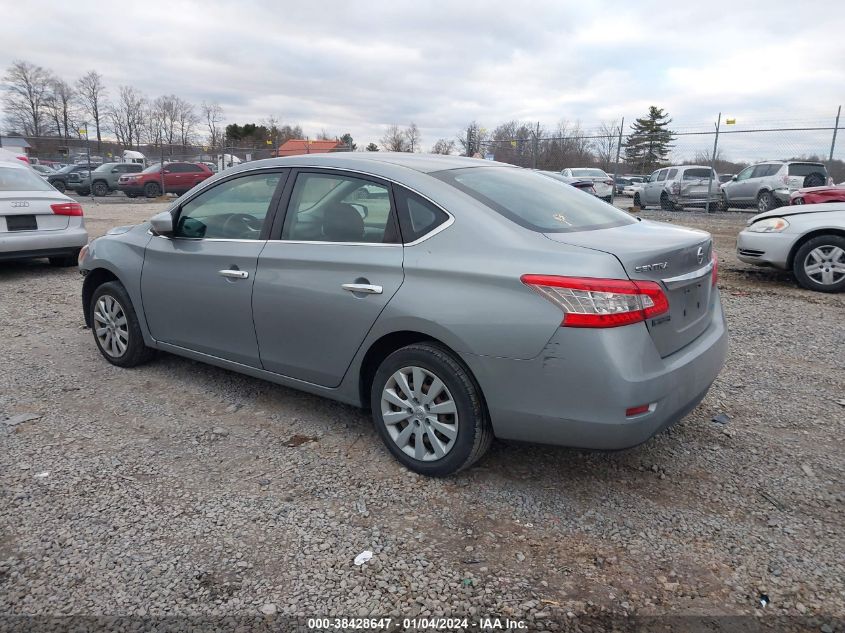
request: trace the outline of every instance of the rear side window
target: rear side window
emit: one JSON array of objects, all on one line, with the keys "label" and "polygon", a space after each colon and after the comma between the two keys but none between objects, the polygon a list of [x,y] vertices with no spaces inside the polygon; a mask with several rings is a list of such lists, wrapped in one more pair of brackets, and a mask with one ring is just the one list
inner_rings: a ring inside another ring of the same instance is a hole
[{"label": "rear side window", "polygon": [[667,180],[673,180],[677,174],[678,169],[670,169],[667,176]]},{"label": "rear side window", "polygon": [[543,233],[574,232],[620,226],[637,222],[631,216],[589,194],[582,192],[568,184],[548,178],[531,170],[507,167],[479,167],[440,171],[430,174],[454,187],[519,225],[528,229]]},{"label": "rear side window", "polygon": [[716,174],[709,169],[703,168],[692,168],[684,171],[683,180],[691,180],[708,179],[712,176],[714,180],[718,180]]},{"label": "rear side window", "polygon": [[804,177],[814,173],[822,174],[827,179],[827,171],[824,165],[820,164],[806,163],[794,163],[789,165],[788,170],[788,176],[799,176]]},{"label": "rear side window", "polygon": [[424,198],[396,185],[394,190],[403,242],[409,243],[421,238],[448,220],[448,215],[442,210]]},{"label": "rear side window", "polygon": [[769,175],[769,171],[771,167],[771,164],[762,164],[754,167],[751,177],[754,178],[764,177]]}]

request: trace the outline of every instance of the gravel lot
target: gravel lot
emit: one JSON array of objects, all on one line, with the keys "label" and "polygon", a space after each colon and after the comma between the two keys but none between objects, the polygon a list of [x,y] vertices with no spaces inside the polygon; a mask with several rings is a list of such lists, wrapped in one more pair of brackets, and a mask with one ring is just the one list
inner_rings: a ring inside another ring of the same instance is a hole
[{"label": "gravel lot", "polygon": [[[643,216],[703,228],[714,234],[720,259],[721,287],[732,336],[728,365],[702,404],[685,421],[637,449],[610,453],[499,443],[474,469],[446,481],[421,478],[400,468],[380,443],[366,414],[343,405],[166,354],[139,369],[123,370],[105,363],[83,325],[77,269],[54,269],[41,262],[0,264],[0,614],[219,615],[272,613],[314,615],[498,615],[526,619],[531,629],[556,629],[580,614],[804,615],[815,630],[833,631],[845,617],[843,446],[845,442],[845,295],[821,295],[799,289],[789,274],[754,269],[734,259],[734,239],[749,215],[643,212]],[[116,199],[84,205],[92,238],[115,226],[147,219],[163,205]],[[352,559],[365,549],[374,552],[371,561],[356,567]],[[2,419],[23,414],[38,417],[13,425]],[[730,416],[726,425],[711,420],[718,413]]]}]

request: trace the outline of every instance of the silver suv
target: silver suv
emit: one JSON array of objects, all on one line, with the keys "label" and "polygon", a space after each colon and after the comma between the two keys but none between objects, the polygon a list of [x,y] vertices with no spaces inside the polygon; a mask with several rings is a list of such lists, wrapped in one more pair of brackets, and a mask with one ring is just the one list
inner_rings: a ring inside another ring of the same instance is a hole
[{"label": "silver suv", "polygon": [[708,185],[710,194],[709,198],[712,205],[718,204],[719,196],[719,182],[718,177],[710,167],[697,165],[680,165],[659,169],[652,173],[643,185],[642,190],[634,193],[634,205],[642,208],[659,205],[662,209],[670,211],[688,206],[705,206],[708,199]]},{"label": "silver suv", "polygon": [[829,181],[828,173],[823,163],[803,161],[768,161],[747,167],[729,181],[721,185],[721,206],[724,211],[729,207],[757,206],[760,214],[790,202],[790,193],[804,187],[823,186]]},{"label": "silver suv", "polygon": [[68,176],[67,186],[80,195],[85,196],[92,194],[98,197],[106,196],[113,191],[117,190],[117,183],[121,175],[133,173],[140,173],[145,167],[140,163],[118,163],[114,162],[104,164],[94,169],[89,173],[84,171]]}]

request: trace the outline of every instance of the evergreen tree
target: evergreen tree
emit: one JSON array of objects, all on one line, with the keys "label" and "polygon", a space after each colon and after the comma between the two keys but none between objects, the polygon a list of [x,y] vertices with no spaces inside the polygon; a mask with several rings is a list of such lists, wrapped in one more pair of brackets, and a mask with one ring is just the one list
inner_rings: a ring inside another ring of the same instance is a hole
[{"label": "evergreen tree", "polygon": [[626,161],[639,173],[648,174],[666,161],[674,139],[674,133],[668,128],[672,120],[664,110],[655,106],[650,106],[648,113],[645,117],[636,119],[631,128],[631,133],[628,137],[625,149]]},{"label": "evergreen tree", "polygon": [[379,151],[379,148],[375,143],[371,142],[366,146],[366,151],[371,152],[375,152]]}]

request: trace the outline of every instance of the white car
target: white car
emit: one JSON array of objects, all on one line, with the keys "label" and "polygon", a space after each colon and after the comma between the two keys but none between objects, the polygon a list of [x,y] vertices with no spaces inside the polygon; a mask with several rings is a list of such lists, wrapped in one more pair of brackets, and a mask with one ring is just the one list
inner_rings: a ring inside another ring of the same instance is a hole
[{"label": "white car", "polygon": [[760,266],[768,266],[792,271],[801,287],[824,292],[835,292],[845,290],[845,203],[833,202],[808,205],[791,205],[756,215],[749,220],[747,228],[740,233],[737,239],[737,256],[741,261]]},{"label": "white car", "polygon": [[77,257],[81,248],[88,243],[88,234],[84,226],[83,211],[79,203],[59,192],[42,178],[31,167],[15,157],[9,158],[4,151],[0,156],[0,260],[47,258],[52,266],[72,266],[77,264]]},{"label": "white car", "polygon": [[636,193],[642,191],[644,184],[643,182],[637,182],[626,185],[623,189],[623,195],[631,197],[634,197]]},{"label": "white car", "polygon": [[612,201],[614,183],[613,179],[607,173],[600,169],[596,168],[566,168],[561,171],[562,176],[573,177],[582,180],[589,180],[593,182],[596,196],[608,202]]}]

